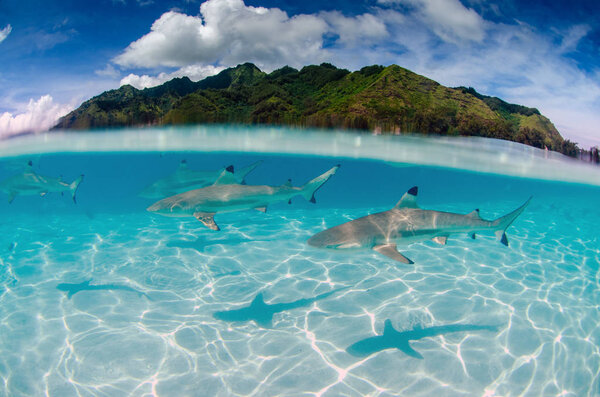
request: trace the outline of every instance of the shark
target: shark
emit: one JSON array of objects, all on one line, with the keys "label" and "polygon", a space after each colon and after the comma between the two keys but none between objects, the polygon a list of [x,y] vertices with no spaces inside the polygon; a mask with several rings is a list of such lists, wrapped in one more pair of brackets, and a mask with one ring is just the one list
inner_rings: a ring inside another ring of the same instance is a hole
[{"label": "shark", "polygon": [[8,202],[11,204],[17,195],[34,195],[38,194],[43,197],[48,193],[53,192],[61,193],[70,192],[73,200],[76,204],[76,193],[78,188],[84,177],[83,173],[71,183],[64,182],[61,176],[57,178],[38,174],[33,170],[33,164],[30,160],[24,173],[12,176],[0,182],[0,189],[8,194]]},{"label": "shark", "polygon": [[214,171],[198,171],[189,169],[186,160],[182,160],[177,170],[172,174],[156,181],[142,190],[139,195],[145,198],[153,198],[155,199],[169,197],[183,192],[208,186],[215,184],[245,184],[245,178],[248,174],[262,163],[262,161],[258,161],[235,172],[233,165]]},{"label": "shark", "polygon": [[180,217],[186,217],[193,216],[210,229],[216,231],[221,230],[214,219],[215,213],[231,212],[249,209],[255,209],[265,213],[269,204],[284,201],[291,202],[292,197],[300,195],[311,202],[316,203],[314,193],[337,172],[340,166],[336,166],[300,187],[293,187],[290,181],[280,186],[228,184],[215,185],[193,190],[162,199],[148,207],[147,211],[165,216]]},{"label": "shark", "polygon": [[141,296],[149,297],[146,293],[142,292],[130,287],[124,285],[112,284],[90,284],[92,280],[91,279],[80,283],[62,283],[58,284],[56,288],[61,291],[67,293],[67,298],[71,299],[74,294],[84,291],[113,290],[119,290],[133,292]]},{"label": "shark", "polygon": [[492,231],[501,243],[508,246],[506,230],[523,211],[530,201],[531,197],[521,206],[508,214],[491,221],[482,219],[479,214],[479,208],[465,215],[455,213],[421,209],[417,203],[418,186],[408,190],[394,207],[387,211],[376,213],[356,219],[320,232],[311,237],[307,242],[309,246],[338,250],[361,249],[371,249],[396,261],[407,264],[415,263],[397,250],[398,245],[406,246],[413,243],[429,240],[445,245],[450,234],[459,233],[466,233],[475,239],[476,233]]},{"label": "shark", "polygon": [[422,355],[411,347],[410,342],[428,337],[433,337],[450,333],[476,331],[484,331],[497,332],[500,326],[463,324],[454,324],[442,326],[437,326],[425,328],[415,328],[409,331],[399,332],[394,328],[390,319],[386,319],[384,326],[383,334],[377,336],[366,338],[355,343],[348,347],[346,351],[350,354],[357,357],[366,357],[383,350],[395,348],[414,358],[423,359]]},{"label": "shark", "polygon": [[229,322],[242,322],[253,321],[259,326],[263,328],[272,328],[272,323],[273,315],[280,312],[308,306],[318,301],[325,299],[334,294],[350,287],[343,287],[316,296],[311,298],[300,299],[292,302],[271,304],[265,303],[262,293],[259,293],[253,300],[250,305],[242,308],[216,312],[212,315],[216,319]]}]

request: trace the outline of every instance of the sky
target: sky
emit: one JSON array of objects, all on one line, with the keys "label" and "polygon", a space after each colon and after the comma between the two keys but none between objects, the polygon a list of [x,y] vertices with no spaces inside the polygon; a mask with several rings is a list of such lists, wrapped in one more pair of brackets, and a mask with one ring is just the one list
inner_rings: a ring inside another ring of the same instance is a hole
[{"label": "sky", "polygon": [[448,86],[471,86],[481,93],[499,97],[509,102],[537,108],[554,123],[563,136],[586,148],[600,144],[600,2],[593,0],[568,1],[512,0],[493,2],[482,0],[301,0],[165,0],[0,0],[0,136],[49,129],[62,116],[91,97],[124,84],[131,84],[139,88],[156,85],[175,77],[187,76],[196,81],[240,63],[252,62],[267,73],[285,65],[296,67],[327,62],[351,70],[374,64],[397,64]]}]

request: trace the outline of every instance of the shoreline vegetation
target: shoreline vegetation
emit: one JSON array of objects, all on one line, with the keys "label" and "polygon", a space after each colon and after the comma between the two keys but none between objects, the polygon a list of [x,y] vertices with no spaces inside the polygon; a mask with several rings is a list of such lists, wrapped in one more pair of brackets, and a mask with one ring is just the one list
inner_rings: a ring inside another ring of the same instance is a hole
[{"label": "shoreline vegetation", "polygon": [[513,141],[583,159],[597,160],[598,152],[581,150],[575,143],[563,138],[549,119],[542,115],[537,109],[508,103],[496,97],[484,96],[471,87],[450,88],[396,65],[384,67],[378,65],[368,66],[354,72],[338,68],[328,63],[306,66],[299,70],[287,66],[267,74],[249,62],[223,71],[198,82],[192,82],[188,77],[176,78],[158,86],[139,90],[129,85],[105,92],[84,102],[79,108],[62,117],[53,129],[86,129],[157,125],[174,125],[204,123],[264,124],[306,127],[367,130],[382,134],[420,133],[447,136],[479,136]]}]

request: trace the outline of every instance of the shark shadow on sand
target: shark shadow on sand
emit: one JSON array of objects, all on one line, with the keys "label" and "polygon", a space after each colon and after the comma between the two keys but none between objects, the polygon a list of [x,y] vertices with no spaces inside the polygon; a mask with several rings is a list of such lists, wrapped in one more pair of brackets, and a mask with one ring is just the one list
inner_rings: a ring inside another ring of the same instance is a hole
[{"label": "shark shadow on sand", "polygon": [[325,299],[334,294],[350,287],[343,287],[316,296],[311,298],[300,299],[292,302],[271,304],[265,303],[262,292],[258,294],[251,303],[250,305],[242,308],[216,312],[212,315],[216,319],[231,322],[242,322],[253,321],[259,326],[263,328],[272,328],[272,323],[273,315],[280,312],[308,306],[317,301]]},{"label": "shark shadow on sand", "polygon": [[103,290],[118,291],[116,290],[132,292],[138,294],[140,297],[143,296],[150,300],[150,297],[145,293],[128,286],[116,284],[90,284],[91,279],[80,283],[62,283],[58,284],[56,288],[61,291],[67,293],[67,298],[70,299],[77,293],[84,291],[98,291]]},{"label": "shark shadow on sand", "polygon": [[442,326],[437,326],[425,328],[415,328],[409,331],[400,332],[394,328],[390,319],[386,319],[383,334],[377,336],[366,338],[355,343],[348,347],[346,351],[350,354],[357,357],[366,357],[383,350],[395,348],[414,358],[423,359],[423,356],[411,347],[410,342],[428,337],[433,337],[450,333],[474,331],[484,331],[497,332],[500,326],[463,324],[454,324]]}]

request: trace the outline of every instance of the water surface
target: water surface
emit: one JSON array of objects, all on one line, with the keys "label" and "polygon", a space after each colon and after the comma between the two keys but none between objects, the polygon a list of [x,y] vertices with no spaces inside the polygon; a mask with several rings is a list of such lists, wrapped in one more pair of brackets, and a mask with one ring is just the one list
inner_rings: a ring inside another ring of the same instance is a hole
[{"label": "water surface", "polygon": [[[85,173],[75,206],[68,195],[18,196],[12,204],[0,203],[0,394],[15,396],[46,395],[57,396],[220,396],[239,395],[276,396],[318,395],[429,396],[598,395],[600,362],[598,320],[600,246],[597,230],[600,219],[598,169],[567,161],[546,152],[488,141],[482,150],[474,150],[475,142],[388,138],[311,132],[302,138],[281,130],[235,130],[202,128],[182,131],[154,130],[24,138],[1,142],[0,180],[22,171],[30,159],[37,173],[71,179]],[[508,213],[533,195],[532,203],[507,231],[510,247],[503,246],[490,233],[473,240],[465,235],[451,235],[445,247],[428,240],[402,250],[416,264],[402,265],[372,251],[336,252],[309,247],[305,241],[317,232],[355,218],[391,208],[410,187],[418,185],[421,208],[467,213],[478,207],[487,220]],[[298,186],[339,163],[342,168],[316,193],[316,205],[299,198],[269,206],[267,213],[248,211],[216,215],[221,232],[210,231],[193,218],[166,218],[144,211],[152,201],[137,196],[152,181],[172,173],[184,158],[192,169],[213,170],[232,164],[238,168],[262,159],[263,163],[246,178],[249,184],[281,185],[289,178]],[[497,331],[465,331],[426,337],[410,343],[424,359],[418,359],[396,349],[383,350],[362,358],[348,353],[347,348],[360,340],[382,334],[387,318],[398,332],[457,324],[497,327]],[[214,317],[215,312],[246,308],[260,293],[268,306],[308,299],[342,288],[346,288],[317,301],[291,306],[275,314],[266,328],[253,321],[230,322]],[[82,290],[69,297],[57,285],[89,281],[106,289]]]}]

